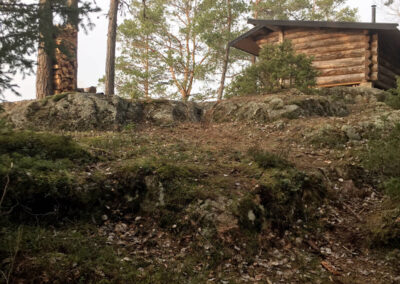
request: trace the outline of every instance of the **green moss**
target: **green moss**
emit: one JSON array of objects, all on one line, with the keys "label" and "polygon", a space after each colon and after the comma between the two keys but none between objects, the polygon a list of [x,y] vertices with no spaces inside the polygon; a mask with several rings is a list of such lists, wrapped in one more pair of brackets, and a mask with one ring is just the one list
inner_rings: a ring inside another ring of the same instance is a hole
[{"label": "green moss", "polygon": [[396,158],[400,156],[400,124],[397,124],[394,128],[389,134],[374,138],[369,141],[368,147],[365,152],[360,154],[362,161],[363,166],[376,174],[387,178],[400,176],[400,158]]},{"label": "green moss", "polygon": [[262,225],[263,221],[262,212],[259,206],[254,200],[256,196],[249,194],[240,200],[233,210],[233,211],[238,218],[240,227],[245,230],[252,232],[260,232]]},{"label": "green moss", "polygon": [[0,133],[0,188],[4,188],[8,182],[8,191],[1,210],[12,212],[9,217],[25,221],[43,219],[55,220],[69,216],[73,216],[84,207],[96,203],[96,196],[88,197],[92,192],[77,189],[77,175],[73,173],[86,163],[96,160],[69,137],[53,135],[48,133],[36,133],[28,131],[16,131],[8,130]]},{"label": "green moss", "polygon": [[281,156],[270,152],[261,150],[257,148],[249,148],[248,153],[252,159],[256,162],[258,166],[265,169],[274,168],[284,169],[292,166],[292,164]]},{"label": "green moss", "polygon": [[275,170],[266,172],[260,181],[260,184],[257,190],[257,194],[259,195],[261,204],[265,210],[265,218],[271,223],[272,227],[282,231],[287,229],[299,219],[307,221],[310,223],[315,219],[315,212],[317,207],[321,206],[326,195],[326,189],[321,178],[313,175],[307,175],[294,169],[290,169],[285,171],[281,171]]},{"label": "green moss", "polygon": [[389,201],[388,200],[384,210],[375,214],[368,222],[368,228],[370,231],[370,245],[373,247],[389,247],[396,248],[400,247],[400,206],[398,206]]},{"label": "green moss", "polygon": [[318,148],[325,148],[323,147],[332,148],[344,148],[345,145],[348,141],[348,139],[344,132],[343,132],[339,130],[328,128],[324,128],[320,131],[315,135],[314,135],[308,140],[310,144]]},{"label": "green moss", "polygon": [[29,131],[9,131],[5,133],[0,133],[0,155],[4,154],[15,153],[32,157],[37,156],[44,159],[51,159],[51,160],[67,158],[73,160],[88,160],[92,157],[88,153],[77,144],[69,137],[65,136],[54,135],[49,133],[37,133]]},{"label": "green moss", "polygon": [[[13,270],[11,279],[40,279],[45,274],[51,283],[63,283],[67,280],[74,283],[108,283],[139,283],[140,279],[139,266],[134,262],[124,262],[120,260],[123,258],[112,246],[106,245],[105,240],[92,234],[97,229],[80,223],[79,226],[68,228],[61,231],[56,231],[39,227],[35,227],[25,226],[18,229],[2,229],[0,241],[0,255],[2,259],[10,258],[10,252],[18,250],[17,258],[15,260],[14,266],[23,267],[23,269]],[[10,270],[10,263],[4,262],[0,264],[2,272]],[[20,238],[16,237],[20,234]]]}]

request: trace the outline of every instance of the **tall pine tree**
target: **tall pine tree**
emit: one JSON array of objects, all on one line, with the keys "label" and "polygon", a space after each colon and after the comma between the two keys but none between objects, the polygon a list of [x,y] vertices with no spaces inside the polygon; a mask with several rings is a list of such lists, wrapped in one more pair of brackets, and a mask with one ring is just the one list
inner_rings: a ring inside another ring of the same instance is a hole
[{"label": "tall pine tree", "polygon": [[[6,0],[0,2],[0,74],[0,97],[2,97],[4,90],[9,90],[18,94],[17,89],[17,85],[13,83],[13,76],[18,72],[22,72],[22,74],[29,74],[33,72],[36,60],[31,57],[37,51],[39,46],[42,51],[51,54],[55,46],[54,37],[57,33],[57,28],[50,21],[50,17],[57,18],[61,25],[65,24],[69,19],[76,22],[83,28],[91,25],[89,17],[90,13],[100,10],[90,1],[85,1],[81,0],[79,7],[73,7],[67,4],[69,0],[53,0],[49,1],[39,0],[35,3],[19,0]],[[40,24],[48,21],[48,25]],[[71,18],[74,13],[77,16]]]},{"label": "tall pine tree", "polygon": [[156,35],[160,25],[163,25],[163,20],[164,6],[163,1],[157,0],[132,0],[130,6],[130,17],[121,24],[118,29],[118,41],[121,46],[121,53],[116,62],[116,73],[117,71],[116,86],[119,94],[131,98],[142,98],[140,97],[150,98],[152,93],[160,96],[164,96],[166,87],[165,65],[159,59],[157,55],[154,51],[156,48]]},{"label": "tall pine tree", "polygon": [[263,19],[285,20],[289,19],[294,20],[308,20],[331,21],[356,21],[357,9],[353,9],[345,5],[347,0],[260,0],[256,0],[253,3],[253,9],[254,13],[258,18]]}]

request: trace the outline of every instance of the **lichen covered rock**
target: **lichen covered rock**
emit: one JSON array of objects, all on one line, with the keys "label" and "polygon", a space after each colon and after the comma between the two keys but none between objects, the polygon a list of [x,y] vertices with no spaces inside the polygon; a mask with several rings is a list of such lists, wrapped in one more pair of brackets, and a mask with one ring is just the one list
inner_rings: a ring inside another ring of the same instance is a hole
[{"label": "lichen covered rock", "polygon": [[43,100],[26,101],[18,103],[11,103],[5,104],[6,113],[4,115],[13,125],[19,128],[26,128],[56,130],[111,130],[118,129],[132,123],[140,123],[149,122],[159,124],[169,124],[177,122],[195,122],[201,120],[202,109],[192,102],[184,102],[163,100],[143,101],[130,101],[117,96],[108,98],[100,94],[66,93],[47,98]]}]

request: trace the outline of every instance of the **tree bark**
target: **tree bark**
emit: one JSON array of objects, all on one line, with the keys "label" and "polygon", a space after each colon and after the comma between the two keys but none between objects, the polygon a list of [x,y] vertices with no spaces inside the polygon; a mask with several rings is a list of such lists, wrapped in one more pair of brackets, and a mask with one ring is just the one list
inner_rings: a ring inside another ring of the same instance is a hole
[{"label": "tree bark", "polygon": [[77,86],[78,78],[78,39],[79,23],[78,2],[80,0],[68,0],[67,4],[69,8],[73,9],[73,10],[68,18],[67,24],[73,26],[76,31],[75,37],[74,38],[72,42],[76,44],[70,48],[71,56],[73,56],[74,60],[74,84],[73,89],[75,90],[79,87]]},{"label": "tree bark", "polygon": [[[258,6],[261,1],[262,0],[254,0],[253,4],[254,10],[254,19],[258,19]],[[252,64],[255,64],[256,62],[256,56],[252,56],[251,60]]]},{"label": "tree bark", "polygon": [[[230,47],[228,43],[225,50],[225,57],[224,57],[222,73],[221,75],[220,86],[218,90],[218,100],[222,100],[224,90],[226,75],[229,61],[229,57]],[[231,34],[232,20],[231,5],[230,0],[226,0],[227,10],[228,14],[227,21],[227,26],[228,36],[230,37]]]},{"label": "tree bark", "polygon": [[52,51],[54,47],[52,43],[53,39],[53,20],[51,4],[51,0],[39,0],[39,12],[40,16],[39,29],[40,34],[39,37],[38,62],[36,76],[36,99],[42,99],[53,94],[53,74],[52,69],[53,53]]},{"label": "tree bark", "polygon": [[107,40],[107,50],[106,63],[105,86],[105,94],[108,96],[114,95],[115,77],[115,57],[116,41],[117,19],[118,8],[119,0],[110,0],[109,19],[108,31]]}]

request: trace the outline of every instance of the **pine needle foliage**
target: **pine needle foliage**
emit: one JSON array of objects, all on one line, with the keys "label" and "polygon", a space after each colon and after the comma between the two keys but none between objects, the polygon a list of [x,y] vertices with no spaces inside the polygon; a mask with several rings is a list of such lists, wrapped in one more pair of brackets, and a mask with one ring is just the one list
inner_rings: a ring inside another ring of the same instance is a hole
[{"label": "pine needle foliage", "polygon": [[254,95],[278,91],[283,89],[292,88],[296,88],[302,91],[307,92],[312,87],[316,85],[316,77],[318,73],[312,66],[312,62],[313,58],[303,54],[296,54],[290,41],[285,41],[279,45],[270,44],[265,46],[261,49],[258,62],[245,69],[242,74],[236,76],[228,87],[227,93],[228,97],[237,96]]}]

